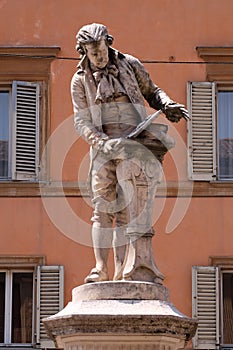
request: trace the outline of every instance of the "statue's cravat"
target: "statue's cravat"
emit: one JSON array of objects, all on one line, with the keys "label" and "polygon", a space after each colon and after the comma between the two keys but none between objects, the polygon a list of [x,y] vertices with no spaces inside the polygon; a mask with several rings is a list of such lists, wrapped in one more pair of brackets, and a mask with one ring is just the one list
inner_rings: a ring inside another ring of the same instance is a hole
[{"label": "statue's cravat", "polygon": [[108,64],[104,69],[99,69],[93,72],[93,75],[97,85],[97,90],[95,102],[98,103],[104,103],[112,101],[114,98],[120,95],[125,94],[125,91],[118,78],[119,72],[116,66],[112,64]]}]

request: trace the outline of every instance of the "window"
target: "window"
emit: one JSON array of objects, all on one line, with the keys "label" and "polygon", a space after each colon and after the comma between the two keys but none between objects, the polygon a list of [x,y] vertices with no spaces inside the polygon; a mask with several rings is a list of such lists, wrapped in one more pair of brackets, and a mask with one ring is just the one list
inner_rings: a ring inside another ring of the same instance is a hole
[{"label": "window", "polygon": [[49,90],[50,66],[59,51],[59,47],[0,47],[0,186],[5,182],[14,184],[15,180],[23,182],[35,182],[48,179],[49,175],[47,169],[47,164],[40,164],[40,158],[49,135],[49,98],[48,94]]},{"label": "window", "polygon": [[[233,125],[232,121],[233,89],[233,47],[228,46],[220,47],[199,46],[196,49],[200,58],[204,60],[206,71],[206,82],[192,82],[188,83],[188,106],[190,113],[191,119],[188,125],[188,151],[189,163],[188,168],[189,178],[193,180],[208,181],[215,181],[214,185],[209,184],[204,186],[207,195],[213,189],[214,195],[218,195],[229,193],[229,182],[233,182],[233,168],[232,164],[233,144]],[[228,181],[224,188],[223,183]],[[217,182],[221,182],[219,187]]]},{"label": "window", "polygon": [[192,82],[188,84],[189,100],[189,108],[191,118],[188,127],[188,142],[189,164],[189,175],[190,179],[195,180],[211,181],[216,180],[228,180],[233,181],[233,102],[233,85],[211,82]]},{"label": "window", "polygon": [[38,180],[39,168],[39,131],[40,122],[39,95],[40,87],[39,83],[13,81],[12,85],[7,89],[0,90],[0,127],[0,179],[5,180]]},{"label": "window", "polygon": [[1,124],[0,133],[0,178],[4,178],[8,176],[9,170],[8,171],[9,158],[8,154],[9,140],[9,91],[7,90],[0,90],[0,126]]},{"label": "window", "polygon": [[23,271],[20,272],[16,271],[0,271],[1,290],[0,293],[3,299],[0,311],[1,318],[0,341],[1,344],[32,344],[33,326],[33,272]]},{"label": "window", "polygon": [[220,179],[228,179],[233,180],[233,85],[231,90],[219,89],[217,96],[218,116],[217,138],[218,142],[218,177]]},{"label": "window", "polygon": [[0,266],[9,264],[9,267],[0,268],[0,347],[14,347],[18,346],[31,347],[35,345],[42,347],[55,347],[53,342],[49,339],[45,331],[42,319],[58,312],[63,308],[63,266],[55,266],[37,265],[35,262],[31,263],[32,258],[18,258],[14,262],[14,258],[10,259],[8,258],[0,259]]},{"label": "window", "polygon": [[233,344],[233,271],[223,271],[222,274],[222,285],[221,283],[222,291],[221,306],[222,316],[221,314],[222,324],[221,328],[222,338],[222,343],[225,344]]},{"label": "window", "polygon": [[[221,346],[222,349],[233,349],[233,279],[233,265],[229,266],[228,267],[221,263],[219,266],[205,266],[207,267],[197,266],[193,267],[193,317],[198,318],[198,328],[193,343],[195,349],[217,349]],[[233,263],[233,258],[229,260]]]}]

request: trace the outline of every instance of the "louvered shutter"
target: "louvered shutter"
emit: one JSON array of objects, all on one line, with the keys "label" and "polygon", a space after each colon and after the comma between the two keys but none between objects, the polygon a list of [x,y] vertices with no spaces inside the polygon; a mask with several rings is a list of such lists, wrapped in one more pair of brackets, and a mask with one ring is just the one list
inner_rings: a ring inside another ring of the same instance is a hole
[{"label": "louvered shutter", "polygon": [[64,306],[64,271],[63,266],[38,266],[37,277],[37,323],[36,332],[37,338],[36,342],[44,348],[48,348],[55,347],[54,342],[50,339],[46,333],[42,320],[43,319],[55,314],[61,310]]},{"label": "louvered shutter", "polygon": [[188,157],[189,155],[188,164],[188,172],[190,180],[197,180],[208,181],[215,180],[216,176],[216,132],[215,128],[216,122],[215,109],[216,111],[215,92],[215,83],[207,82],[188,82],[188,107],[190,115],[190,120],[188,123]]},{"label": "louvered shutter", "polygon": [[29,180],[34,181],[38,179],[39,161],[39,83],[24,82],[18,81],[14,81],[12,86],[13,114],[12,152],[12,180]]},{"label": "louvered shutter", "polygon": [[218,274],[218,268],[210,266],[206,267],[194,266],[192,272],[192,295],[193,317],[198,319],[198,326],[196,334],[193,340],[193,345],[195,349],[219,349],[219,297]]}]

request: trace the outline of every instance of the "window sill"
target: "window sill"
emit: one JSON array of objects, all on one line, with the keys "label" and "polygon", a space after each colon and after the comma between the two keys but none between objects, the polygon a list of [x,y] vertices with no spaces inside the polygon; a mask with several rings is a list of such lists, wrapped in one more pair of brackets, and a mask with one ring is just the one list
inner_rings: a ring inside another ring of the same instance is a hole
[{"label": "window sill", "polygon": [[[39,349],[48,350],[53,349],[53,350],[56,348],[45,348],[40,345],[31,345],[31,344],[27,346],[28,345],[23,344],[22,346],[20,345],[16,345],[18,346],[12,345],[10,344],[6,346],[7,345],[1,345],[0,343],[0,349],[3,350],[25,350],[34,349],[41,350]],[[55,349],[58,350],[62,350],[64,349],[58,348]]]},{"label": "window sill", "polygon": [[23,350],[33,349],[35,348],[32,344],[26,345],[25,344],[19,345],[10,344],[6,345],[1,345],[0,343],[0,349],[5,350],[20,350],[18,349]]},{"label": "window sill", "polygon": [[0,182],[0,197],[40,197],[45,196],[52,197],[65,197],[63,196],[71,197],[88,196],[88,191],[86,186],[75,182],[60,183],[56,182],[37,182],[9,181],[7,182]]},{"label": "window sill", "polygon": [[210,181],[210,184],[233,184],[233,179],[228,179],[230,180],[222,180]]},{"label": "window sill", "polygon": [[5,350],[9,349],[14,350],[12,349],[16,349],[25,350],[32,349],[35,347],[31,344],[27,344],[29,345],[24,344],[20,345],[21,344],[13,344],[3,345],[5,344],[1,345],[0,343],[0,349],[5,349]]},{"label": "window sill", "polygon": [[[11,345],[12,344],[6,345],[1,345],[0,343],[0,349],[3,350],[23,350],[36,349],[41,350],[39,349],[44,349],[46,348],[44,348],[40,345],[30,345],[32,344],[27,345],[23,344],[24,345],[17,345],[17,346],[13,344]],[[52,349],[54,350],[54,348],[47,348],[45,349],[47,350]]]},{"label": "window sill", "polygon": [[233,197],[233,182],[231,181],[213,181],[209,182],[199,181],[195,181],[194,184],[193,196],[196,197],[203,197],[201,196],[208,197]]}]

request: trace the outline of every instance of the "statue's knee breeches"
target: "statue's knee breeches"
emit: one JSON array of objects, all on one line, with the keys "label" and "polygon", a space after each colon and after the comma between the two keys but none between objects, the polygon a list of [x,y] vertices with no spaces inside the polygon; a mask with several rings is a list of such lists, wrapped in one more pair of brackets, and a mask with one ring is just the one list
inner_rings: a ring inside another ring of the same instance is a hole
[{"label": "statue's knee breeches", "polygon": [[155,194],[158,184],[161,180],[162,176],[162,168],[161,164],[153,155],[149,156],[146,153],[146,157],[124,159],[118,160],[112,160],[104,161],[100,158],[93,164],[92,175],[92,187],[94,210],[92,220],[96,226],[103,227],[112,227],[114,218],[116,226],[121,227],[126,227],[129,234],[135,233],[142,234],[153,234],[152,224],[151,220]]},{"label": "statue's knee breeches", "polygon": [[161,181],[162,175],[162,167],[159,161],[155,157],[151,156],[144,159],[131,158],[119,163],[117,169],[117,176],[124,193],[127,194],[126,200],[128,215],[128,221],[127,232],[130,234],[136,233],[143,234],[153,234],[152,222],[151,221],[154,199],[158,183]]},{"label": "statue's knee breeches", "polygon": [[92,175],[92,193],[93,197],[92,201],[94,206],[94,210],[92,220],[95,224],[95,226],[106,227],[112,227],[114,218],[116,226],[122,226],[126,225],[127,221],[127,212],[125,204],[124,195],[122,189],[119,185],[116,173],[116,169],[119,161],[113,160],[105,161],[100,157],[93,162]]}]

